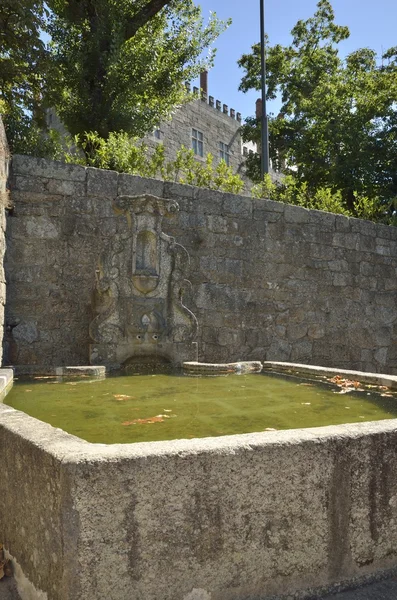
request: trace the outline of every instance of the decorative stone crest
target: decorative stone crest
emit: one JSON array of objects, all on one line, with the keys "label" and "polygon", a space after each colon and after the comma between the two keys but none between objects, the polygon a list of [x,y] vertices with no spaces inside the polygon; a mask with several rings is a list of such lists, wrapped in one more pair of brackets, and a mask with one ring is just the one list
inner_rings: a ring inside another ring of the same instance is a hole
[{"label": "decorative stone crest", "polygon": [[170,216],[180,209],[176,202],[145,194],[140,196],[122,196],[115,199],[113,207],[119,218],[119,226],[115,235],[111,237],[99,260],[95,276],[95,286],[92,303],[94,318],[90,324],[89,331],[92,342],[90,346],[90,359],[92,364],[102,364],[116,368],[140,357],[152,360],[156,357],[178,365],[187,360],[197,360],[197,318],[183,303],[183,292],[191,284],[185,277],[190,261],[187,250],[162,231],[162,217]]}]

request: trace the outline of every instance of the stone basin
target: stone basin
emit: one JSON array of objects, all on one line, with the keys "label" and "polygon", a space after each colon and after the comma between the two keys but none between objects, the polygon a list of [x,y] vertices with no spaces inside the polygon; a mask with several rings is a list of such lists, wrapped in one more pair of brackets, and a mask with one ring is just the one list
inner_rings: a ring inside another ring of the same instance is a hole
[{"label": "stone basin", "polygon": [[[2,459],[2,486],[0,520],[1,541],[14,561],[17,587],[22,600],[235,600],[282,598],[314,598],[323,593],[396,573],[397,554],[397,419],[375,422],[187,440],[106,445],[88,443],[0,403],[0,455]],[[397,378],[376,374],[383,385],[393,386]],[[0,380],[9,385],[12,373],[7,369]],[[283,366],[293,370],[296,365]]]}]

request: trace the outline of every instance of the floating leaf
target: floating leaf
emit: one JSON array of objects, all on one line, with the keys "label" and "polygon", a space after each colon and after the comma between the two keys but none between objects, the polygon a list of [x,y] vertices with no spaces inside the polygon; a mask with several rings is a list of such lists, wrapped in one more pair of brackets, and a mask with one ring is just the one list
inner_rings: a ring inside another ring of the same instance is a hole
[{"label": "floating leaf", "polygon": [[[125,426],[126,426],[138,424],[152,424],[158,422],[163,422],[164,420],[164,415],[156,415],[158,416],[151,417],[144,419],[140,419],[140,418],[132,420],[133,421],[126,421],[121,424]],[[166,418],[170,418],[167,415]]]},{"label": "floating leaf", "polygon": [[122,401],[134,398],[135,397],[123,394],[113,394],[114,398],[119,401]]}]

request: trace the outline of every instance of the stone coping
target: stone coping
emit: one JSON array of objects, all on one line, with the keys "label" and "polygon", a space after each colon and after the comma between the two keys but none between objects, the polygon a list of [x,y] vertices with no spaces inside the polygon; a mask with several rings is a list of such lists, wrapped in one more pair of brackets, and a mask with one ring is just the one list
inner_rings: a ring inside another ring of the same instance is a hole
[{"label": "stone coping", "polygon": [[68,377],[77,376],[75,377],[88,376],[98,378],[106,378],[106,366],[66,366],[64,367],[57,367],[55,370],[55,375],[63,377]]},{"label": "stone coping", "polygon": [[229,363],[205,363],[193,361],[183,362],[183,370],[190,374],[205,375],[211,375],[233,373],[262,372],[262,363],[259,361],[244,361]]},{"label": "stone coping", "polygon": [[349,370],[331,368],[294,363],[269,361],[263,361],[263,370],[280,371],[284,372],[293,370],[296,374],[300,374],[330,377],[337,375],[341,375],[347,378],[359,381],[365,383],[383,386],[397,389],[397,376],[377,373],[371,373]]},{"label": "stone coping", "polygon": [[84,377],[88,376],[94,378],[102,378],[106,377],[106,367],[99,365],[66,366],[57,367],[51,366],[38,366],[34,365],[30,366],[22,365],[18,365],[12,368],[16,376],[47,376],[70,377]]},{"label": "stone coping", "polygon": [[[386,433],[397,430],[397,419],[388,419],[377,421],[342,424],[311,428],[280,430],[200,438],[167,440],[162,441],[106,444],[88,442],[6,405],[0,403],[0,427],[3,426],[44,449],[60,460],[75,463],[96,460],[116,460],[124,458],[137,458],[178,454],[225,453],[233,453],[239,449],[264,446],[297,443],[330,439],[335,437],[356,438],[371,434]],[[265,370],[280,371],[296,370],[296,374],[329,375],[341,374],[353,379],[390,387],[397,387],[397,377],[383,374],[373,374],[292,363],[266,361],[262,364]],[[4,397],[12,385],[13,375],[12,369],[0,369],[0,381],[3,385]]]},{"label": "stone coping", "polygon": [[270,431],[213,437],[145,442],[105,444],[88,442],[6,405],[0,402],[0,426],[21,437],[50,454],[56,459],[69,464],[76,464],[94,461],[112,461],[126,459],[141,459],[147,457],[157,457],[177,455],[226,454],[233,454],[237,451],[250,450],[260,447],[322,442],[336,438],[361,438],[367,435],[386,434],[397,430],[397,419],[387,419],[378,421],[343,424],[311,428]]},{"label": "stone coping", "polygon": [[13,384],[13,380],[14,374],[12,369],[8,368],[0,368],[0,400],[5,397],[5,396],[11,388]]}]

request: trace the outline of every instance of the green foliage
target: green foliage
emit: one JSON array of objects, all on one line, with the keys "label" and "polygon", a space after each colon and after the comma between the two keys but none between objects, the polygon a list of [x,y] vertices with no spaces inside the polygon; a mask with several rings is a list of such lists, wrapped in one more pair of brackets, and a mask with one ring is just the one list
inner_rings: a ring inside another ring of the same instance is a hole
[{"label": "green foliage", "polygon": [[145,143],[133,138],[125,132],[111,132],[106,140],[96,132],[90,132],[84,134],[81,138],[77,135],[64,141],[68,149],[61,151],[57,146],[57,157],[69,163],[77,163],[103,169],[108,169],[145,177],[159,177],[163,179],[233,193],[238,193],[244,188],[244,183],[223,160],[214,167],[214,158],[211,154],[207,154],[204,163],[195,159],[193,150],[189,150],[182,146],[178,152],[174,161],[166,161],[164,144],[157,144],[153,152]]},{"label": "green foliage", "polygon": [[[206,58],[202,55],[230,22],[219,21],[214,13],[205,26],[199,8],[190,0],[1,0],[0,5],[0,113],[3,117],[12,151],[21,153],[37,147],[40,129],[46,130],[45,112],[48,107],[54,108],[70,133],[81,137],[84,131],[97,131],[106,139],[111,131],[126,131],[140,137],[152,130],[157,123],[170,116],[174,108],[191,98],[183,85],[213,63],[214,51],[210,49]],[[47,45],[43,42],[42,33],[51,39]]]},{"label": "green foliage", "polygon": [[[326,195],[322,194],[315,202],[326,205],[341,202],[345,209],[358,216],[362,214],[385,217],[385,212],[392,216],[394,200],[397,196],[397,49],[392,48],[385,52],[379,65],[375,52],[367,48],[356,50],[344,59],[340,58],[338,45],[350,35],[348,29],[335,23],[330,0],[319,0],[314,16],[306,21],[299,21],[292,30],[292,41],[289,46],[275,45],[267,48],[268,98],[281,97],[282,105],[279,114],[270,120],[270,146],[273,163],[288,172],[288,164],[295,167],[291,173],[301,188],[303,183],[307,183],[314,199],[316,190],[329,190]],[[252,46],[252,53],[241,57],[239,64],[246,72],[239,87],[244,91],[253,88],[260,90],[260,63],[259,44]],[[242,131],[244,138],[260,141],[260,123],[252,117]],[[259,181],[258,157],[251,157],[248,174],[255,180]]]},{"label": "green foliage", "polygon": [[251,190],[251,194],[253,198],[260,199],[262,198],[267,199],[277,200],[276,196],[277,186],[273,182],[269,174],[265,174],[263,180],[259,183],[253,186]]},{"label": "green foliage", "polygon": [[[175,107],[190,99],[184,84],[197,76],[203,69],[212,66],[214,54],[211,50],[206,58],[202,58],[203,51],[209,47],[228,24],[218,20],[215,14],[211,14],[208,24],[204,26],[200,8],[191,0],[68,0],[47,0],[52,12],[49,24],[52,58],[57,68],[57,79],[53,86],[59,88],[55,109],[70,133],[82,135],[83,131],[97,131],[102,138],[107,138],[111,132],[124,131],[140,138],[152,130],[161,121],[169,117]],[[157,7],[155,11],[147,11],[153,6]]]},{"label": "green foliage", "polygon": [[[23,2],[14,0],[1,0],[0,5],[0,112],[3,118],[11,151],[20,152],[34,144],[44,123],[44,108],[43,96],[46,85],[46,75],[50,70],[46,48],[40,37],[40,30],[44,27],[46,11],[42,0],[24,0]],[[32,131],[32,140],[28,139]]]},{"label": "green foliage", "polygon": [[342,196],[339,191],[334,192],[329,188],[325,187],[314,190],[310,190],[307,182],[298,182],[296,178],[292,176],[286,176],[281,183],[274,184],[269,175],[265,175],[263,182],[253,186],[251,193],[254,198],[267,198],[276,201],[301,206],[307,208],[320,210],[348,216],[352,216],[351,212],[344,206]]}]

